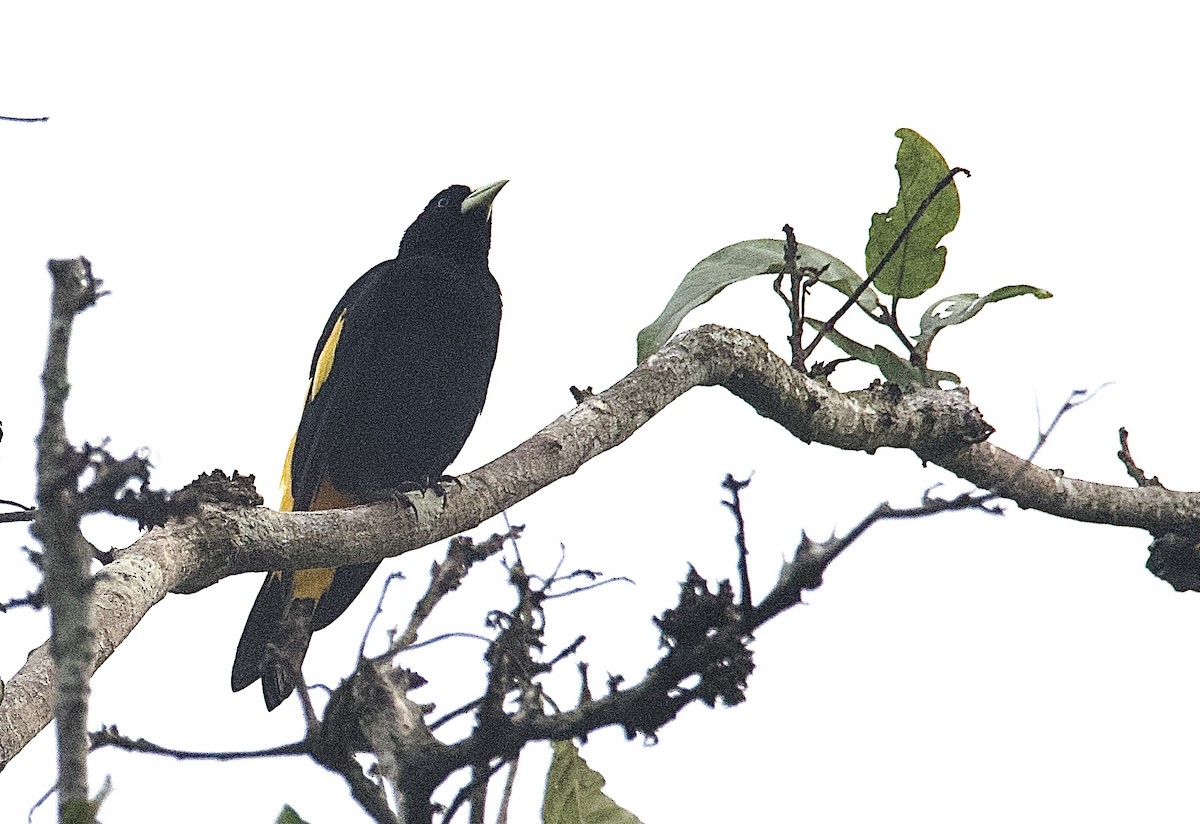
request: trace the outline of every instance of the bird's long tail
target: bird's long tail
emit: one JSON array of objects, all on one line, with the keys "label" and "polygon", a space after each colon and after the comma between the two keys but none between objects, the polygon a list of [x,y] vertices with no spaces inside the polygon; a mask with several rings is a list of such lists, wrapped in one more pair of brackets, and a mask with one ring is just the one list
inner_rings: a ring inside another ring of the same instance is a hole
[{"label": "bird's long tail", "polygon": [[261,679],[264,698],[267,708],[272,710],[285,700],[299,684],[301,668],[313,631],[313,616],[317,602],[312,598],[293,598],[293,572],[275,572],[267,576],[252,608],[237,649],[231,679],[232,690],[238,691]]}]

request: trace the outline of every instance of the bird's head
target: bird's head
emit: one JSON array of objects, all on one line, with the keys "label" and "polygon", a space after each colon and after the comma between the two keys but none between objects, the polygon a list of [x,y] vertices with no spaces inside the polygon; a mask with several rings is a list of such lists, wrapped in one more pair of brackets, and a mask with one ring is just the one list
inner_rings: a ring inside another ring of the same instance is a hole
[{"label": "bird's head", "polygon": [[467,262],[486,260],[490,245],[492,201],[508,181],[501,180],[472,191],[464,185],[454,185],[438,193],[430,202],[405,233],[399,249],[398,258],[426,255],[448,257]]}]

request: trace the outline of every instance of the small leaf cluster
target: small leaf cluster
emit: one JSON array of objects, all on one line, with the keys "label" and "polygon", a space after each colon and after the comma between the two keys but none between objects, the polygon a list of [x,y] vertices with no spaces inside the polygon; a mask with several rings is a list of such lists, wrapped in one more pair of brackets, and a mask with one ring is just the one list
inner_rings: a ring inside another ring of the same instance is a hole
[{"label": "small leaf cluster", "polygon": [[[947,250],[940,242],[958,224],[960,205],[955,176],[968,170],[950,167],[937,149],[917,132],[902,128],[895,133],[901,140],[895,164],[899,177],[898,201],[887,212],[873,214],[865,250],[865,279],[836,256],[795,240],[791,227],[785,226],[785,239],[751,239],[722,248],[697,263],[685,276],[656,320],[638,333],[638,362],[652,355],[671,337],[689,312],[712,299],[729,284],[760,275],[775,275],[775,290],[788,306],[791,326],[792,365],[802,371],[828,375],[833,366],[808,365],[818,342],[826,338],[848,356],[843,360],[858,360],[874,365],[888,381],[902,385],[938,386],[941,382],[962,383],[957,373],[928,368],[933,339],[943,330],[974,318],[986,305],[1028,294],[1043,300],[1052,296],[1048,291],[1030,285],[1009,285],[985,294],[961,293],[934,300],[922,313],[916,335],[907,334],[899,323],[900,302],[920,297],[938,284],[945,270]],[[882,345],[864,345],[834,327],[849,310],[856,307],[868,318],[887,328],[902,343],[901,353]],[[845,303],[834,315],[824,319],[806,316],[806,299],[810,289],[821,284],[845,295]],[[790,278],[790,295],[781,286],[784,278]],[[813,336],[805,344],[802,333],[807,327]]]}]

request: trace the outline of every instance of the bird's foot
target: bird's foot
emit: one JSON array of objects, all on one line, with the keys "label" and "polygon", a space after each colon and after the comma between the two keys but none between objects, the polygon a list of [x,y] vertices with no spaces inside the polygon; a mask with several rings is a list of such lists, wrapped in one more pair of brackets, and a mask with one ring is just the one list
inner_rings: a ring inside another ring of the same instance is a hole
[{"label": "bird's foot", "polygon": [[436,478],[428,477],[420,481],[404,481],[392,487],[370,490],[355,496],[363,503],[391,502],[405,509],[411,509],[416,515],[418,508],[416,503],[410,495],[418,492],[423,499],[427,492],[433,493],[442,503],[442,510],[446,507],[447,486],[451,484],[462,486],[457,477],[448,475],[443,475]]}]

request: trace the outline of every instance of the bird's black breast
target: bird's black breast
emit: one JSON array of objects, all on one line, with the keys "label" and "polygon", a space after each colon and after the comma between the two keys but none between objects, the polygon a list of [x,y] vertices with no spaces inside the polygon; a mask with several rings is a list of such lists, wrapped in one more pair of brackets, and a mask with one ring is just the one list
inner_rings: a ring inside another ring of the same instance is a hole
[{"label": "bird's black breast", "polygon": [[411,482],[420,484],[441,476],[463,446],[483,406],[496,353],[501,311],[500,291],[485,263],[475,266],[431,255],[392,260],[376,266],[348,291],[343,326],[329,378],[321,390],[329,407],[322,416],[319,451],[326,456],[324,475],[343,493],[359,496]]}]

